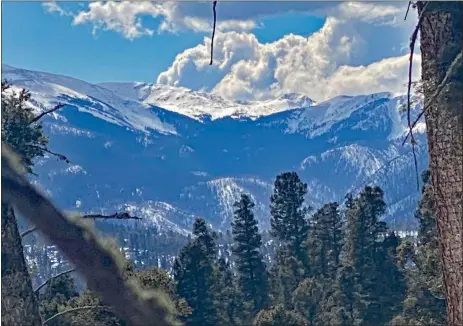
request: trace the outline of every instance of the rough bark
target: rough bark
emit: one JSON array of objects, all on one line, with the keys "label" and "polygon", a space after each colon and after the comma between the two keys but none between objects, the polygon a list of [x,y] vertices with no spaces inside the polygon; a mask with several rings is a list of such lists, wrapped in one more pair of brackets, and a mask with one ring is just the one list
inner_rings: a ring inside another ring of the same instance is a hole
[{"label": "rough bark", "polygon": [[2,203],[1,208],[1,283],[1,316],[2,314],[1,322],[2,326],[20,325],[29,326],[38,326],[42,324],[39,312],[39,308],[37,300],[32,288],[32,283],[27,268],[24,257],[20,234],[19,234],[13,209],[9,206]]},{"label": "rough bark", "polygon": [[[463,269],[462,250],[462,230],[463,144],[462,71],[461,62],[459,66],[450,78],[440,95],[432,101],[425,112],[427,128],[432,186],[436,199],[438,239],[442,256],[444,281],[446,294],[448,324],[452,326],[463,325],[463,308],[462,304],[463,286],[462,273]],[[431,99],[435,91],[442,82],[452,63],[462,50],[462,2],[431,2],[424,11],[425,2],[418,2],[418,14],[423,14],[424,18],[420,26],[422,62],[422,78],[425,103]]]}]

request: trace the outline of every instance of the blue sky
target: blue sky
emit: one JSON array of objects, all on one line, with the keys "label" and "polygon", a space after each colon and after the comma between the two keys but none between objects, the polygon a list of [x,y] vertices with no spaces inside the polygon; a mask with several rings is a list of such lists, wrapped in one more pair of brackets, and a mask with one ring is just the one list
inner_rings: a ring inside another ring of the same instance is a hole
[{"label": "blue sky", "polygon": [[272,98],[286,92],[297,92],[321,99],[341,93],[363,93],[372,89],[400,91],[399,82],[404,72],[407,40],[415,19],[412,17],[403,23],[404,3],[359,3],[350,5],[345,3],[224,2],[217,5],[218,29],[214,52],[215,60],[213,67],[208,65],[212,12],[211,3],[66,3],[2,2],[2,63],[23,68],[67,75],[91,82],[112,81],[135,81],[156,82],[214,92],[227,98],[245,100]]}]

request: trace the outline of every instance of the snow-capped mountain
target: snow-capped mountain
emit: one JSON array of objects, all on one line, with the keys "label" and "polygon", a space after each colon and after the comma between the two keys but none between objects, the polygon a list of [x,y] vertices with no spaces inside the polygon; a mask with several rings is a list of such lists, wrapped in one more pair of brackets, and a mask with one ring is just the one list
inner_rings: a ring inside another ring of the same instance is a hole
[{"label": "snow-capped mountain", "polygon": [[[66,155],[72,163],[66,164],[50,157],[38,160],[35,172],[40,176],[33,180],[47,191],[63,208],[85,212],[127,210],[158,226],[187,233],[195,216],[203,216],[216,228],[229,229],[233,211],[233,203],[242,192],[249,193],[256,203],[255,213],[264,229],[269,226],[269,200],[275,175],[285,171],[296,171],[308,185],[307,202],[315,208],[329,201],[342,201],[346,192],[357,191],[367,183],[379,184],[383,189],[389,208],[385,219],[398,222],[412,220],[418,197],[410,145],[400,145],[407,128],[404,96],[394,97],[388,93],[337,97],[318,104],[301,94],[287,94],[273,100],[245,103],[236,103],[211,94],[162,85],[141,83],[102,83],[96,85],[69,77],[21,69],[2,65],[2,76],[16,87],[29,89],[32,95],[31,104],[38,112],[59,102],[67,104],[63,109],[43,119],[44,128],[50,139],[49,149]],[[415,131],[419,144],[417,151],[420,171],[427,167],[427,161],[424,123],[419,123]],[[416,118],[420,105],[413,107],[412,116]]]}]

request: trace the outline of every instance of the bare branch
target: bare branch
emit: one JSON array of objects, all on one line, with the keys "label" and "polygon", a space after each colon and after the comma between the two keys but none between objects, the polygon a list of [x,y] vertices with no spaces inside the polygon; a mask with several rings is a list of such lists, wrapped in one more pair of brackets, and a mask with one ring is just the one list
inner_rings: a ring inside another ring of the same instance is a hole
[{"label": "bare branch", "polygon": [[216,9],[217,1],[213,1],[213,28],[211,40],[211,50],[210,61],[210,65],[214,64],[213,63],[213,52],[214,40],[216,28],[216,19],[217,21],[216,14]]},{"label": "bare branch", "polygon": [[38,295],[40,290],[52,280],[53,280],[63,275],[71,273],[75,271],[75,268],[73,268],[68,270],[67,270],[60,273],[48,279],[37,287],[34,291],[35,294]]},{"label": "bare branch", "polygon": [[67,314],[73,312],[84,310],[91,310],[95,309],[102,310],[112,310],[111,307],[105,306],[81,306],[83,307],[79,307],[68,309],[58,313],[47,319],[42,323],[42,326],[45,325],[54,319],[65,314]]},{"label": "bare branch", "polygon": [[60,109],[66,105],[67,104],[58,103],[56,106],[49,110],[43,112],[38,115],[32,119],[29,123],[29,125],[30,125],[36,122],[46,115],[56,111]]},{"label": "bare branch", "polygon": [[37,230],[37,229],[38,228],[34,227],[32,228],[31,228],[25,231],[20,235],[21,237],[22,238]]},{"label": "bare branch", "polygon": [[[413,129],[427,110],[439,96],[440,94],[448,83],[450,78],[454,75],[459,64],[461,64],[462,58],[462,54],[461,51],[453,61],[441,83],[440,83],[431,97],[426,103],[420,113],[411,125],[411,129]],[[410,129],[404,139],[401,145],[404,145],[410,135]]]},{"label": "bare branch", "polygon": [[[86,219],[114,219],[127,220],[132,219],[136,220],[140,220],[144,219],[136,216],[130,216],[129,213],[125,212],[117,212],[115,213],[110,215],[94,214],[83,215],[79,217]],[[37,226],[27,230],[22,233],[21,234],[21,238],[22,238],[37,230]]]},{"label": "bare branch", "polygon": [[64,161],[69,164],[70,163],[69,159],[65,156],[61,154],[51,151],[46,148],[39,146],[33,145],[29,145],[32,147],[42,150],[42,151],[50,154],[57,157],[58,159]]},{"label": "bare branch", "polygon": [[85,278],[89,288],[99,294],[104,302],[109,306],[113,307],[116,314],[130,324],[142,326],[152,326],[155,320],[158,326],[167,326],[178,325],[174,318],[173,306],[167,295],[158,290],[144,291],[135,280],[125,281],[123,267],[125,260],[122,254],[96,236],[91,228],[80,223],[78,219],[73,219],[59,211],[50,200],[40,193],[24,176],[24,168],[19,164],[20,160],[11,150],[8,145],[2,143],[2,201],[12,205],[24,216],[36,225],[38,230],[46,236],[69,260]]},{"label": "bare branch", "polygon": [[412,1],[409,1],[408,5],[404,19],[405,20],[406,20],[409,12],[410,6],[412,5]]},{"label": "bare branch", "polygon": [[116,213],[109,215],[95,214],[83,215],[82,218],[93,219],[120,219],[125,220],[130,219],[141,220],[142,218],[135,216],[130,216],[129,213],[125,212],[116,212]]},{"label": "bare branch", "polygon": [[417,185],[417,190],[420,191],[419,180],[418,165],[415,150],[415,146],[416,142],[413,135],[413,131],[411,121],[411,98],[412,76],[413,59],[415,44],[417,39],[419,28],[424,17],[424,13],[429,3],[428,1],[424,7],[421,13],[417,24],[412,34],[410,42],[410,51],[408,79],[407,100],[407,118],[410,136],[411,140],[412,150],[414,160],[415,170]]}]

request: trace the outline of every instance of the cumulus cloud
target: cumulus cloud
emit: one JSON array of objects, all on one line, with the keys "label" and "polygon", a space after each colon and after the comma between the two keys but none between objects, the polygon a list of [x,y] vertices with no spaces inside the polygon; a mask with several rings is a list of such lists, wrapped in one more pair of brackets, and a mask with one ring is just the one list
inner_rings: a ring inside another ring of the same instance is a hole
[{"label": "cumulus cloud", "polygon": [[[212,92],[233,100],[245,100],[266,99],[293,92],[301,93],[320,101],[341,94],[350,95],[382,91],[403,92],[407,73],[408,59],[406,55],[408,38],[417,17],[410,15],[406,22],[402,18],[408,3],[402,2],[363,3],[347,2],[281,2],[220,2],[217,7],[218,20],[214,51],[214,64],[209,66],[211,38],[205,37],[203,42],[178,54],[170,66],[158,76],[157,82],[165,84]],[[210,32],[212,23],[212,2],[120,2],[106,1],[91,3],[74,15],[73,25],[92,24],[95,32],[100,29],[117,32],[128,40],[161,32],[175,33],[185,30],[200,32]],[[269,43],[260,43],[251,30],[262,25],[261,20],[266,17],[284,14],[289,12],[309,13],[326,19],[324,26],[317,32],[307,38],[291,34]],[[156,17],[160,23],[155,30],[144,25],[141,18]],[[55,3],[46,9],[63,15]],[[414,79],[419,79],[419,63],[415,63]]]},{"label": "cumulus cloud", "polygon": [[[273,98],[286,93],[301,93],[319,101],[338,95],[353,95],[387,91],[395,93],[404,93],[407,77],[408,55],[394,56],[364,65],[353,65],[357,56],[364,57],[370,50],[371,46],[362,34],[360,26],[342,18],[328,17],[323,27],[317,32],[307,38],[301,36],[289,34],[274,42],[268,43],[260,43],[254,34],[242,32],[217,33],[214,47],[214,63],[209,67],[210,51],[210,38],[204,38],[204,42],[177,55],[172,65],[158,76],[157,82],[159,83],[211,91],[228,99],[241,101]],[[414,78],[419,79],[419,62],[415,62]],[[419,55],[414,59],[419,61]]]},{"label": "cumulus cloud", "polygon": [[[105,1],[90,3],[86,9],[82,9],[75,15],[73,23],[77,25],[84,24],[92,24],[94,33],[100,29],[108,31],[114,31],[129,39],[152,35],[155,31],[143,25],[141,17],[145,16],[158,17],[161,22],[156,32],[165,32],[176,33],[182,30],[189,30],[197,32],[209,32],[212,27],[212,11],[210,2],[126,2]],[[310,13],[314,15],[319,15],[324,17],[328,15],[352,20],[353,19],[368,22],[372,24],[395,24],[395,15],[403,9],[404,3],[392,2],[388,4],[319,2],[282,2],[268,2],[264,4],[260,2],[222,2],[217,5],[218,20],[217,29],[223,31],[248,31],[260,25],[258,21],[262,18],[291,12]],[[64,15],[65,11],[55,3],[44,5],[48,11]]]}]

